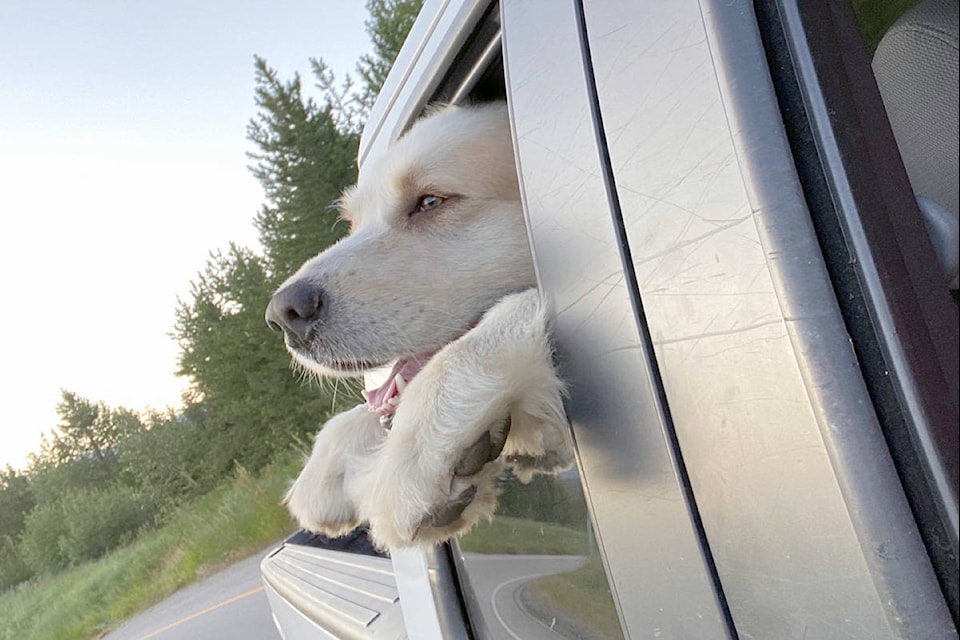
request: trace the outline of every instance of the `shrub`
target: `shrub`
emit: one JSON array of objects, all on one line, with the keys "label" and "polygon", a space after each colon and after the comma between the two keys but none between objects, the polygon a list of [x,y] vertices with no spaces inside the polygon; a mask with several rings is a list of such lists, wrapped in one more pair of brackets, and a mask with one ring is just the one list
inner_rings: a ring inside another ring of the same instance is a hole
[{"label": "shrub", "polygon": [[32,572],[23,560],[17,543],[10,536],[3,536],[0,540],[0,593],[32,576]]},{"label": "shrub", "polygon": [[71,492],[62,501],[63,516],[66,522],[67,535],[60,539],[60,549],[70,562],[74,564],[99,557],[108,551],[132,539],[138,530],[153,519],[154,511],[131,488],[119,485],[102,490],[83,490]]},{"label": "shrub", "polygon": [[61,540],[67,536],[67,529],[60,500],[39,504],[27,515],[20,543],[21,558],[34,573],[40,574],[51,573],[64,569],[69,563],[69,559],[61,549]]},{"label": "shrub", "polygon": [[71,490],[56,500],[38,505],[27,517],[20,545],[21,556],[28,567],[36,573],[52,573],[63,569],[67,566],[95,558],[131,539],[145,525],[153,521],[154,509],[129,487],[115,485],[105,489]]}]

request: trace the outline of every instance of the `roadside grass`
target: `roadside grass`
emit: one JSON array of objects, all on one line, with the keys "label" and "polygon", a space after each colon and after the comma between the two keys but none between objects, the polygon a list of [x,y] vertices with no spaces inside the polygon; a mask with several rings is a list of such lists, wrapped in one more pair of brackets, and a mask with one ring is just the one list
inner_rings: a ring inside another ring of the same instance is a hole
[{"label": "roadside grass", "polygon": [[[573,637],[589,639],[619,639],[623,637],[605,573],[599,556],[590,550],[586,532],[560,525],[498,515],[492,522],[479,524],[459,540],[461,551],[492,554],[521,554],[583,556],[587,564],[575,570],[544,576],[529,583],[523,598],[525,607],[546,624],[560,625]],[[559,612],[563,612],[564,620],[557,619]]]},{"label": "roadside grass", "polygon": [[302,463],[301,454],[291,454],[254,477],[241,469],[233,478],[210,493],[180,507],[162,527],[144,533],[132,544],[114,551],[96,561],[75,567],[62,573],[33,580],[0,596],[0,640],[62,640],[98,638],[130,616],[158,602],[181,587],[282,538],[296,528],[279,500]]},{"label": "roadside grass", "polygon": [[480,523],[458,540],[462,551],[481,553],[504,554],[569,555],[586,555],[588,551],[587,533],[564,526],[505,516],[498,516],[491,522]]},{"label": "roadside grass", "polygon": [[548,620],[562,611],[566,620],[558,621],[573,629],[577,637],[610,640],[623,638],[618,616],[600,558],[595,553],[586,565],[575,571],[545,576],[530,583],[526,599],[529,607],[537,611],[538,617]]}]

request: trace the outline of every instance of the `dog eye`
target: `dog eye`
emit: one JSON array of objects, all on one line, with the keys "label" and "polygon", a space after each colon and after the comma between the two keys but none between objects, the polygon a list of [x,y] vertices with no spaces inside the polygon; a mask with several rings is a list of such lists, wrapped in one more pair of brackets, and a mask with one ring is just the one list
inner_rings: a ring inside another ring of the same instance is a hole
[{"label": "dog eye", "polygon": [[415,213],[430,211],[441,205],[446,199],[445,197],[433,195],[424,195],[419,198],[415,209]]}]

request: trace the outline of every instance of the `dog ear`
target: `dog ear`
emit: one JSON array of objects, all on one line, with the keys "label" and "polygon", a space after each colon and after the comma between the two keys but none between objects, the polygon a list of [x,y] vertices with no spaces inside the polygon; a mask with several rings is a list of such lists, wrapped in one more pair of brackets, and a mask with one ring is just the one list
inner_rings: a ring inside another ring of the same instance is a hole
[{"label": "dog ear", "polygon": [[458,110],[460,107],[451,103],[445,102],[434,102],[427,105],[424,109],[419,119],[422,119],[430,117],[440,112],[447,110]]},{"label": "dog ear", "polygon": [[453,111],[459,110],[462,107],[446,102],[433,102],[426,106],[418,117],[408,125],[398,137],[397,142],[403,139],[415,125],[418,122],[448,110]]},{"label": "dog ear", "polygon": [[351,211],[351,202],[357,190],[357,185],[353,184],[345,188],[340,196],[332,203],[331,207],[337,211],[339,219],[348,223],[352,229],[354,222],[354,216]]}]

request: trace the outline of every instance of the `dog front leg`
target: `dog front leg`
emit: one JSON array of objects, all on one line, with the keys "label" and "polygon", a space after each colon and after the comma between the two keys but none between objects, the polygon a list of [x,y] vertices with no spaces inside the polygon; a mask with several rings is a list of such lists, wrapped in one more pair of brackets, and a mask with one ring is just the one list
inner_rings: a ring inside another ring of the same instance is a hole
[{"label": "dog front leg", "polygon": [[555,373],[547,330],[547,313],[534,289],[508,296],[488,311],[474,329],[441,350],[407,386],[393,420],[393,426],[380,451],[367,462],[373,467],[363,478],[369,484],[363,489],[361,517],[370,521],[372,537],[381,547],[397,547],[434,544],[465,530],[494,513],[498,495],[495,478],[506,468],[500,455],[538,459],[550,455],[554,466],[569,466],[574,457],[561,398],[563,385]]},{"label": "dog front leg", "polygon": [[379,423],[378,416],[370,412],[364,404],[332,417],[316,435],[312,452],[299,476],[287,492],[284,502],[302,528],[334,537],[343,535],[360,524],[361,519],[357,514],[359,475],[365,467],[363,463],[384,441],[386,432]]}]

